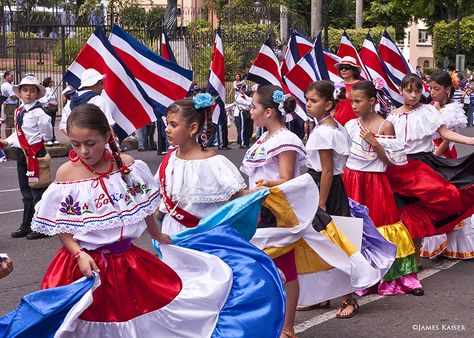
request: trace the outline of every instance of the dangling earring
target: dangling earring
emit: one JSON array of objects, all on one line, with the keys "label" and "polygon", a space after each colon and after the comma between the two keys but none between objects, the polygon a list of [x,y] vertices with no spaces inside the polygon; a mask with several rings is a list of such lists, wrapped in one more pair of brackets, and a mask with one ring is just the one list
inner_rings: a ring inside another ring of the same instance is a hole
[{"label": "dangling earring", "polygon": [[104,149],[103,159],[106,161],[109,161],[111,157],[111,154],[109,150],[108,149]]},{"label": "dangling earring", "polygon": [[71,150],[69,153],[69,158],[71,162],[77,162],[79,160],[79,156],[78,155],[75,151],[76,150]]}]

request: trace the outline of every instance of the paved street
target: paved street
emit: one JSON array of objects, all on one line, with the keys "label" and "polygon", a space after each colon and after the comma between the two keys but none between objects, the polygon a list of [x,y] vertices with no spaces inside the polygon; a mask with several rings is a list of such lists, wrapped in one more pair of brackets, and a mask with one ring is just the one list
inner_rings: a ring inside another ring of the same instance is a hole
[{"label": "paved street", "polygon": [[[316,337],[422,337],[426,336],[439,337],[474,337],[474,324],[472,320],[474,293],[473,283],[474,269],[474,261],[454,261],[443,259],[431,261],[423,259],[424,268],[419,275],[425,290],[425,297],[416,297],[412,295],[384,297],[372,296],[364,297],[360,300],[362,307],[355,317],[345,320],[335,319],[334,315],[340,300],[333,300],[330,310],[318,310],[297,314],[297,331],[299,338]],[[16,164],[13,160],[0,164],[0,252],[7,252],[14,261],[14,273],[0,281],[0,316],[16,308],[21,296],[39,289],[44,272],[60,246],[58,238],[50,238],[33,241],[22,239],[12,239],[9,234],[20,225],[22,204],[16,176]],[[142,152],[130,151],[131,155],[147,162],[154,174],[161,159],[155,152]],[[220,152],[227,156],[234,164],[239,165],[244,153],[241,149]],[[151,251],[150,238],[145,234],[136,244]],[[458,151],[463,155],[470,153],[474,148],[458,146]],[[65,162],[66,158],[56,159],[54,161],[54,170],[61,164]],[[463,133],[474,136],[474,128],[464,129]]]}]

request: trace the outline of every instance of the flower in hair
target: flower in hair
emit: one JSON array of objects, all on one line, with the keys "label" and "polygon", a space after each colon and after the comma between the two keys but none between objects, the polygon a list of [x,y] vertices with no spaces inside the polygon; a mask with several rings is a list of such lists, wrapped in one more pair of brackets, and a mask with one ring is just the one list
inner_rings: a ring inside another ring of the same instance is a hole
[{"label": "flower in hair", "polygon": [[385,82],[383,78],[379,77],[378,77],[374,79],[373,82],[374,85],[377,90],[382,90],[384,87],[385,86]]},{"label": "flower in hair", "polygon": [[284,100],[284,95],[283,91],[279,90],[275,90],[273,93],[272,98],[273,102],[278,103],[276,104],[281,104]]},{"label": "flower in hair", "polygon": [[212,106],[215,102],[214,98],[208,93],[199,93],[192,98],[192,101],[195,108],[198,109]]}]

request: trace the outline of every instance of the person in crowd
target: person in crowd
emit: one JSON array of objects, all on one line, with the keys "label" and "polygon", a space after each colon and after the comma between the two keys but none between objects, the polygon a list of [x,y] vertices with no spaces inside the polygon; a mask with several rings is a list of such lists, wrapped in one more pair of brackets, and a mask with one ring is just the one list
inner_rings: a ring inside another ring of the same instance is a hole
[{"label": "person in crowd", "polygon": [[431,105],[425,105],[420,102],[423,86],[421,79],[415,74],[408,74],[403,79],[401,85],[401,93],[404,99],[404,104],[388,115],[387,120],[393,124],[396,137],[404,146],[408,159],[408,163],[402,166],[389,166],[386,171],[392,190],[396,193],[401,213],[402,222],[408,229],[415,243],[415,248],[419,250],[422,238],[438,234],[442,234],[452,231],[459,222],[474,212],[474,154],[465,158],[456,160],[441,159],[433,154],[434,147],[433,139],[437,134],[446,140],[459,143],[474,145],[474,138],[461,135],[448,129],[439,111]]},{"label": "person in crowd", "polygon": [[155,139],[154,141],[154,137],[156,126],[154,122],[147,125],[146,125],[137,130],[138,146],[138,151],[152,150],[156,150],[157,149]]},{"label": "person in crowd", "polygon": [[245,149],[249,147],[253,131],[253,122],[251,118],[250,112],[252,105],[252,98],[246,94],[247,87],[245,83],[239,83],[236,88],[236,93],[235,100],[236,106],[234,110],[234,119],[237,131],[237,142],[240,148]]},{"label": "person in crowd", "polygon": [[55,91],[58,88],[55,88],[55,83],[51,77],[46,77],[43,81],[43,85],[46,90],[46,95],[39,100],[43,105],[44,110],[51,119],[51,122],[53,130],[53,136],[52,140],[48,141],[46,144],[50,146],[60,144],[56,139],[54,128],[55,128],[56,117],[58,110],[58,103]]},{"label": "person in crowd", "polygon": [[[432,258],[440,254],[451,258],[469,259],[474,257],[474,234],[469,217],[457,224],[454,231],[445,234],[423,238],[420,256]],[[454,92],[454,86],[450,74],[444,71],[440,71],[432,74],[430,85],[431,95],[434,101],[434,105],[441,113],[446,128],[456,132],[467,126],[467,119],[462,103],[452,102],[452,96]],[[440,138],[434,139],[435,147],[434,154],[443,158],[454,159],[458,158],[455,145],[447,140]]]},{"label": "person in crowd", "polygon": [[13,147],[17,148],[17,171],[19,184],[23,202],[23,217],[22,222],[19,228],[10,235],[14,238],[28,237],[26,239],[38,239],[46,236],[31,230],[31,223],[35,206],[41,198],[46,188],[44,187],[32,187],[29,185],[39,181],[40,175],[39,158],[43,158],[47,156],[44,144],[52,139],[52,128],[50,118],[44,111],[41,103],[37,100],[44,96],[46,91],[36,78],[32,76],[26,76],[21,80],[20,84],[13,87],[14,94],[21,99],[22,105],[16,110],[15,121],[15,126],[16,132],[4,140],[0,139],[0,144],[4,147]]},{"label": "person in crowd", "polygon": [[76,95],[76,91],[71,85],[67,85],[63,90],[62,93],[62,97],[64,105],[61,114],[61,120],[59,124],[59,130],[66,134],[67,119],[68,115],[70,112],[70,105],[72,98]]},{"label": "person in crowd", "polygon": [[5,120],[5,131],[7,139],[11,135],[14,130],[14,119],[15,111],[18,106],[18,97],[13,91],[13,85],[14,75],[13,71],[6,71],[3,76],[4,80],[1,86],[1,95],[7,97],[3,104],[4,108]]},{"label": "person in crowd", "polygon": [[[288,100],[279,86],[259,86],[252,99],[251,117],[256,127],[263,127],[267,130],[247,152],[240,169],[249,176],[249,183],[250,189],[260,186],[271,187],[284,183],[300,174],[300,166],[307,163],[307,158],[302,141],[285,127],[285,114],[290,108],[286,106]],[[299,285],[296,272],[295,253],[294,249],[274,259],[276,266],[282,271],[285,280],[286,300],[286,312],[282,338],[295,337],[294,330],[295,315],[299,294]],[[269,214],[262,210],[260,223],[267,222],[271,224],[272,220],[268,219]],[[268,226],[277,226],[273,218],[273,224]]]},{"label": "person in crowd", "polygon": [[13,265],[12,261],[8,255],[4,253],[1,253],[0,256],[0,279],[1,279],[9,275],[13,270]]},{"label": "person in crowd", "polygon": [[357,117],[353,111],[350,100],[350,94],[352,86],[359,82],[360,80],[361,67],[360,67],[354,57],[346,56],[341,59],[341,61],[335,64],[335,67],[338,71],[341,78],[343,79],[346,90],[346,94],[347,96],[345,100],[341,100],[337,106],[334,113],[334,117],[340,124],[344,126],[348,121]]},{"label": "person in crowd", "polygon": [[[163,218],[162,222],[163,230],[171,235],[189,227],[196,226],[198,220],[224,204],[231,199],[240,195],[246,187],[244,181],[237,168],[225,157],[207,148],[208,139],[212,133],[212,124],[211,107],[214,101],[211,95],[206,93],[197,94],[193,99],[178,100],[166,110],[167,123],[166,132],[168,140],[174,148],[164,157],[156,174],[156,181],[161,183],[163,197],[157,215],[159,219]],[[178,215],[184,215],[183,219]]]},{"label": "person in crowd", "polygon": [[386,175],[387,167],[404,165],[407,161],[403,148],[403,144],[396,138],[393,125],[375,111],[377,100],[377,91],[375,85],[369,81],[361,81],[353,86],[350,93],[353,110],[359,118],[349,121],[345,126],[352,141],[350,152],[343,175],[344,185],[350,198],[368,208],[370,218],[384,238],[397,246],[396,259],[388,272],[383,276],[383,280],[375,287],[356,292],[361,295],[374,291],[382,295],[389,295],[409,293],[419,297],[424,294],[421,284],[416,274],[418,270],[416,262],[414,244],[406,227],[401,221],[398,209]]}]

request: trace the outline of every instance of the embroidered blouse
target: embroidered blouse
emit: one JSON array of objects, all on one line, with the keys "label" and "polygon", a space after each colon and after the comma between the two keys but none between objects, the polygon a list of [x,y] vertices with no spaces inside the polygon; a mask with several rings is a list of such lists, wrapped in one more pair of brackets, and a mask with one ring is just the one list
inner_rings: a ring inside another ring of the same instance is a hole
[{"label": "embroidered blouse", "polygon": [[301,166],[310,164],[303,143],[299,137],[285,128],[282,128],[265,141],[268,131],[262,134],[262,136],[249,148],[244,157],[240,170],[249,176],[249,186],[251,189],[256,186],[255,181],[260,179],[275,180],[279,179],[279,170],[278,155],[283,152],[288,151],[296,151],[295,177],[300,175],[301,171]]},{"label": "embroidered blouse", "polygon": [[113,243],[126,238],[134,239],[140,237],[146,227],[144,219],[155,212],[159,203],[159,189],[148,167],[143,161],[136,160],[130,165],[131,173],[123,178],[119,171],[112,173],[107,177],[101,179],[94,178],[68,182],[53,182],[44,193],[41,200],[36,206],[36,211],[32,223],[32,230],[49,235],[53,235],[61,233],[71,233],[81,247],[92,250],[104,245]]},{"label": "embroidered blouse", "polygon": [[[347,168],[360,171],[369,172],[386,172],[387,164],[379,157],[377,153],[360,135],[362,127],[360,123],[359,119],[353,119],[346,124],[345,126],[352,141],[352,144],[350,150],[350,155],[346,163]],[[394,136],[375,134],[375,137],[385,150],[385,153],[392,165],[403,165],[407,163],[407,158],[402,143]]]},{"label": "embroidered blouse", "polygon": [[[205,159],[195,160],[184,160],[177,157],[174,150],[169,159],[168,164],[165,170],[165,183],[167,196],[182,209],[195,216],[201,218],[207,215],[230,200],[233,195],[239,191],[246,188],[245,181],[233,163],[225,157],[221,155],[216,155]],[[162,198],[159,209],[165,216],[162,222],[162,231],[171,235],[187,228],[167,214],[167,209]],[[155,176],[156,185],[160,182],[159,168]]]}]

